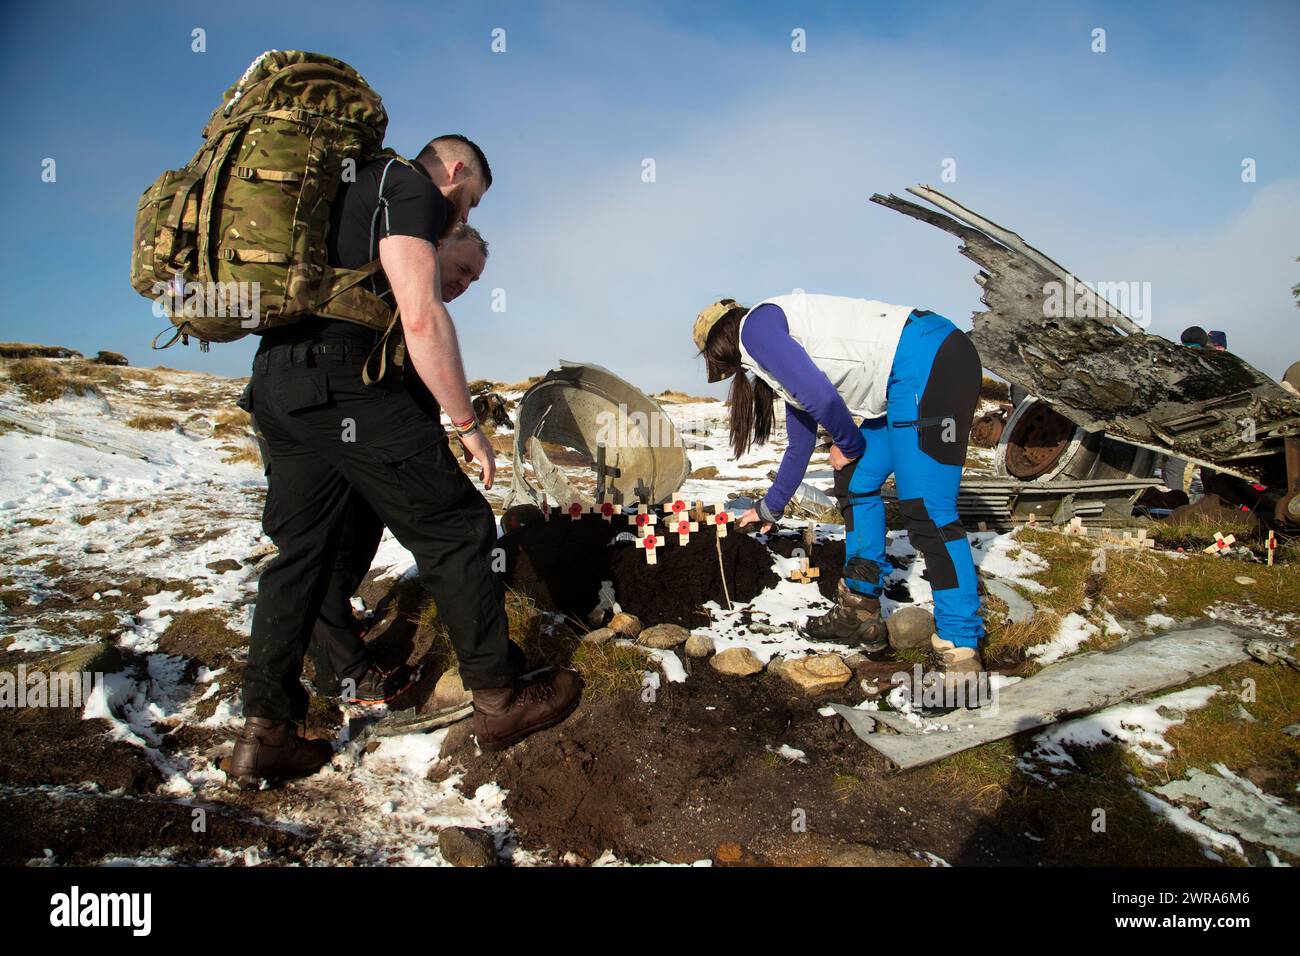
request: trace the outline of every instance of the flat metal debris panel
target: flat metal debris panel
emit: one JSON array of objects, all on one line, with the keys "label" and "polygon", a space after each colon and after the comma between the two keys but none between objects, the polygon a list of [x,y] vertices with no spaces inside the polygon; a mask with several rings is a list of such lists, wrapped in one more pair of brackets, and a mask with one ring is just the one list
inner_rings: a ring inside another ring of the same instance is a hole
[{"label": "flat metal debris panel", "polygon": [[897,712],[874,711],[869,715],[898,733],[878,732],[860,736],[902,770],[925,765],[970,748],[1158,691],[1249,659],[1245,644],[1265,636],[1248,629],[1206,622],[1134,641],[1117,649],[1086,653],[1046,667],[1036,675],[998,690],[994,706],[974,710],[960,709],[937,718],[923,718],[920,729]]}]

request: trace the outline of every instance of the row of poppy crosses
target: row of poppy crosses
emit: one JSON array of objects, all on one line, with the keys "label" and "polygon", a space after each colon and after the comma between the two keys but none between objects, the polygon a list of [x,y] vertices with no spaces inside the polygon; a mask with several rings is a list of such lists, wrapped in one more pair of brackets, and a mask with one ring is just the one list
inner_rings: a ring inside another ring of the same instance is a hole
[{"label": "row of poppy crosses", "polygon": [[[701,521],[716,528],[718,537],[726,537],[728,526],[736,518],[721,505],[715,505],[711,512],[705,513],[702,502],[689,502],[681,498],[675,498],[663,505],[663,535],[677,535],[680,546],[688,544],[691,533],[699,531]],[[656,564],[655,552],[667,539],[653,533],[660,517],[643,502],[625,515],[636,530],[636,547],[645,551],[647,563]],[[588,514],[598,515],[608,522],[616,515],[624,515],[623,506],[615,503],[607,493],[603,500],[591,507],[576,499],[563,509],[557,509],[557,514],[568,515],[570,519],[577,520]],[[544,513],[550,509],[543,505]],[[692,521],[692,509],[696,520]]]}]

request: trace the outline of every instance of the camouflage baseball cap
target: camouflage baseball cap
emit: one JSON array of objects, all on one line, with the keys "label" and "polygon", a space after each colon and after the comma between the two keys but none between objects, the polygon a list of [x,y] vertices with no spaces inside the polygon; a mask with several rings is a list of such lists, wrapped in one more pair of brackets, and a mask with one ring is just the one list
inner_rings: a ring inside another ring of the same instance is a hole
[{"label": "camouflage baseball cap", "polygon": [[699,313],[695,322],[692,333],[694,342],[700,352],[704,351],[709,333],[718,321],[735,309],[745,309],[732,298],[723,298],[716,301]]}]

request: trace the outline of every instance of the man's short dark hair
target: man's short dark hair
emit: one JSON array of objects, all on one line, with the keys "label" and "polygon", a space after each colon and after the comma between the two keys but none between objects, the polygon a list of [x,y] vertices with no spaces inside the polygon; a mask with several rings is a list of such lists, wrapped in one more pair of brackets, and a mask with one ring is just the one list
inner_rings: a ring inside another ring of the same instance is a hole
[{"label": "man's short dark hair", "polygon": [[425,145],[416,160],[425,160],[440,156],[438,145],[453,142],[469,150],[475,162],[483,177],[485,188],[491,187],[492,181],[492,175],[490,166],[485,155],[479,146],[462,134],[446,134],[435,138]]}]

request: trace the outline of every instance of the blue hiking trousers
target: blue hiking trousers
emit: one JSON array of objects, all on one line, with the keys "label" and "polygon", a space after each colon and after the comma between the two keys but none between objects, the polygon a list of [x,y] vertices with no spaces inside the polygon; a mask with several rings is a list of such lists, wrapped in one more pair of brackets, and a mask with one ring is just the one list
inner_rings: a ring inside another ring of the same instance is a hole
[{"label": "blue hiking trousers", "polygon": [[867,448],[861,457],[836,473],[835,491],[846,526],[846,560],[844,578],[847,588],[877,598],[893,569],[886,552],[886,520],[880,490],[888,475],[894,473],[899,505],[913,546],[924,558],[927,577],[933,592],[938,636],[959,646],[975,647],[984,633],[976,574],[968,539],[958,516],[956,503],[970,431],[982,381],[982,366],[974,345],[948,318],[929,312],[913,312],[902,330],[887,386],[887,411],[884,417],[864,420],[859,427]]}]

